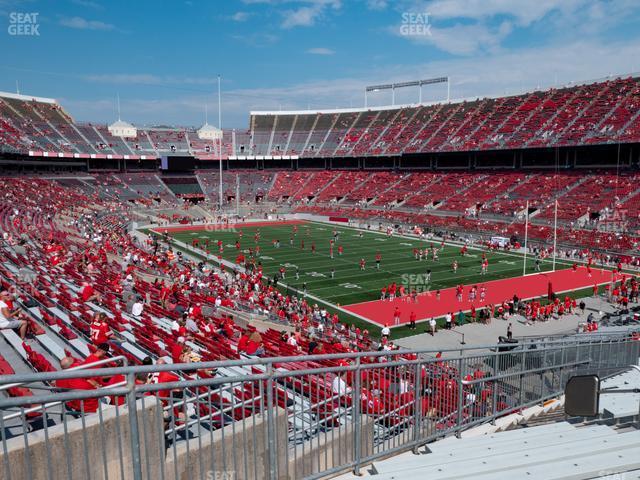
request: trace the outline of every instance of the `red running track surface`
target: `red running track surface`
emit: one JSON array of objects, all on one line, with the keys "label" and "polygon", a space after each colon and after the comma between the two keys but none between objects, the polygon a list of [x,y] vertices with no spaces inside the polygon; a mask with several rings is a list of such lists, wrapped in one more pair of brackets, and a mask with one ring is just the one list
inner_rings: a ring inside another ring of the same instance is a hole
[{"label": "red running track surface", "polygon": [[[409,298],[382,301],[378,300],[365,302],[344,306],[343,309],[369,319],[373,323],[382,326],[386,325],[394,327],[394,314],[396,306],[400,309],[400,324],[408,324],[411,311],[415,312],[418,321],[441,317],[452,311],[454,315],[461,310],[468,312],[473,304],[477,309],[489,304],[500,304],[504,301],[512,299],[514,294],[523,300],[547,296],[550,281],[553,291],[557,294],[588,288],[592,288],[594,284],[603,285],[612,281],[612,271],[592,268],[590,277],[586,266],[581,266],[575,271],[568,269],[473,284],[478,286],[478,294],[475,302],[470,302],[468,298],[469,289],[474,285],[464,285],[463,301],[456,300],[456,287],[441,290],[440,299],[436,298],[435,292],[429,292],[418,294],[418,303],[411,303]],[[479,299],[479,290],[482,284],[486,287],[486,296],[484,300]]]}]

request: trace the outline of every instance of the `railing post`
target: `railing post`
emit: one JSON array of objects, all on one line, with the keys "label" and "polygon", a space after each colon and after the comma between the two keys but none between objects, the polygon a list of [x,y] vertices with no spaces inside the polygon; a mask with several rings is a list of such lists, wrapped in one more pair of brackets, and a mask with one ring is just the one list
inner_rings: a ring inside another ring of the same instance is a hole
[{"label": "railing post", "polygon": [[[546,370],[542,370],[540,376],[540,397],[541,401],[542,399],[545,395],[544,396],[545,388],[545,380]],[[543,354],[542,367],[546,369],[547,361],[547,350],[546,345],[543,351]]]},{"label": "railing post", "polygon": [[132,461],[133,479],[136,480],[142,480],[139,426],[137,414],[137,410],[135,390],[135,373],[129,373],[127,376],[127,386],[128,392],[126,396],[129,418]]},{"label": "railing post", "polygon": [[461,436],[462,425],[463,417],[463,402],[464,398],[463,389],[463,379],[464,375],[463,368],[463,358],[460,358],[458,362],[458,397],[457,402],[458,406],[457,417],[457,422],[456,435],[459,439]]},{"label": "railing post", "polygon": [[269,476],[270,480],[277,480],[277,459],[275,431],[275,424],[273,411],[274,407],[273,389],[274,385],[273,378],[273,364],[269,363],[267,366],[266,372],[268,376],[267,383],[267,443],[269,455]]},{"label": "railing post", "polygon": [[360,474],[361,452],[362,437],[361,439],[361,426],[362,422],[361,415],[361,357],[356,357],[356,366],[353,390],[352,391],[352,408],[354,419],[354,430],[353,441],[354,461],[353,474],[359,476]]},{"label": "railing post", "polygon": [[[422,393],[423,389],[422,376],[422,364],[418,362],[415,369],[414,376],[415,391],[414,400],[414,440],[416,443],[419,439],[421,434],[422,420]],[[413,450],[414,453],[418,454],[418,448],[416,444]]]},{"label": "railing post", "polygon": [[526,351],[522,351],[521,356],[521,365],[519,377],[519,404],[521,405],[523,404],[524,378],[524,373],[527,369],[526,364],[527,357],[526,356]]}]

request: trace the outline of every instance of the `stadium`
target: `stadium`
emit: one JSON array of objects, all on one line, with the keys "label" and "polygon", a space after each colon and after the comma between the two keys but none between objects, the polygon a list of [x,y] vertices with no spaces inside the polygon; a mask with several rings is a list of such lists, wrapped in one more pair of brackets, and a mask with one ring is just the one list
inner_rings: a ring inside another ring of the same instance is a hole
[{"label": "stadium", "polygon": [[[560,20],[581,20],[585,4],[513,5],[497,1],[362,2],[296,1],[183,2],[160,13],[133,6],[77,0],[64,5],[0,1],[7,53],[0,89],[0,479],[181,479],[452,478],[638,479],[640,463],[640,74],[629,73],[640,48],[633,25],[640,10],[628,2],[592,2],[589,19],[608,9],[608,20],[591,29],[568,22],[585,46],[580,50],[518,37],[544,31],[546,41],[575,45]],[[168,21],[190,41],[189,47],[160,39],[149,58],[139,53],[156,34],[154,21]],[[76,74],[113,63],[120,69],[156,65],[155,74]],[[560,62],[561,81],[532,53],[553,47],[547,63]],[[425,48],[437,58],[420,66],[412,55]],[[510,77],[513,72],[543,82],[526,88]],[[191,61],[203,59],[214,48],[216,67]],[[396,56],[379,71],[370,68],[388,54]],[[268,57],[285,59],[279,69],[261,63]],[[366,65],[358,81],[339,78]],[[166,66],[176,47],[185,61]],[[150,21],[136,24],[128,8]],[[470,22],[487,32],[465,31]],[[606,39],[610,49],[587,42]],[[305,50],[298,59],[288,48]],[[345,65],[338,48],[349,52]],[[509,90],[495,95],[494,84]]]}]

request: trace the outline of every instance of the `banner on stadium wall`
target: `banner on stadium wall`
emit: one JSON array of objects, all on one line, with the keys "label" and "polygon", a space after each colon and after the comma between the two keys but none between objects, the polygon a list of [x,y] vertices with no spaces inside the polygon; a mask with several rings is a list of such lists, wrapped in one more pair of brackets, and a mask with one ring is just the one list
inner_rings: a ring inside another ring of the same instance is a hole
[{"label": "banner on stadium wall", "polygon": [[338,222],[348,223],[349,221],[349,219],[345,217],[336,217],[330,216],[329,219],[329,221]]}]

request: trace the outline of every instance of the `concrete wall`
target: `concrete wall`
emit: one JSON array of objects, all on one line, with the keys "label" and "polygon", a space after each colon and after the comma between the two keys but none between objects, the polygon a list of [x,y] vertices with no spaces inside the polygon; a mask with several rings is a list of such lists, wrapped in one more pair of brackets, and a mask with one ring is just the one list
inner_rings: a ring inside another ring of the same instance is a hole
[{"label": "concrete wall", "polygon": [[[90,415],[83,419],[68,420],[65,434],[64,424],[48,428],[46,439],[44,429],[28,434],[28,448],[25,448],[24,437],[20,436],[7,440],[7,456],[0,447],[0,479],[7,479],[4,460],[8,459],[11,480],[56,480],[64,478],[102,480],[120,478],[133,479],[131,446],[128,409],[120,407],[117,416],[115,407],[107,406],[102,409],[102,423],[98,414]],[[161,407],[153,397],[145,397],[144,406],[138,401],[139,436],[143,478],[177,480],[205,479],[210,480],[261,480],[269,478],[269,447],[266,416],[262,413],[209,433],[202,429],[200,437],[180,441],[165,449],[164,426]],[[336,431],[318,435],[303,445],[298,445],[295,450],[289,448],[288,440],[289,425],[285,409],[274,409],[275,440],[278,479],[293,480],[353,461],[353,426],[345,426]],[[361,456],[371,455],[373,442],[373,419],[362,416]]]},{"label": "concrete wall", "polygon": [[[354,426],[350,424],[333,432],[329,430],[326,434],[322,433],[315,438],[305,442],[304,447],[299,445],[289,453],[288,464],[288,479],[298,479],[354,461]],[[361,440],[360,447],[361,457],[365,457],[373,454],[374,418],[363,415],[361,419]]]},{"label": "concrete wall", "polygon": [[[133,478],[132,470],[130,433],[128,408],[119,407],[117,416],[115,407],[107,406],[102,409],[102,423],[98,414],[88,416],[84,419],[67,420],[67,432],[62,424],[48,428],[46,432],[49,439],[45,439],[45,430],[39,430],[28,435],[28,450],[25,446],[24,438],[20,436],[7,440],[7,456],[0,447],[0,478],[6,478],[5,461],[8,457],[11,480],[54,480],[66,478],[81,479],[106,479],[105,468],[109,479],[119,478],[123,471],[125,479]],[[137,407],[140,430],[140,445],[144,479],[149,472],[150,478],[159,478],[160,462],[164,455],[158,441],[162,434],[162,423],[156,420],[162,416],[161,408],[153,397],[146,397],[143,409],[142,401],[138,401]],[[145,451],[147,447],[149,461],[147,466]],[[147,435],[142,435],[142,425],[144,426]]]},{"label": "concrete wall", "polygon": [[[198,439],[193,439],[188,442],[183,441],[168,449],[165,467],[165,478],[169,480],[213,479],[244,480],[262,480],[269,477],[269,458],[267,428],[267,420],[265,415],[255,415],[255,416],[202,436]],[[287,447],[288,424],[286,411],[279,408],[274,411],[274,417],[277,457],[279,457],[279,471],[286,471],[284,451]]]}]

